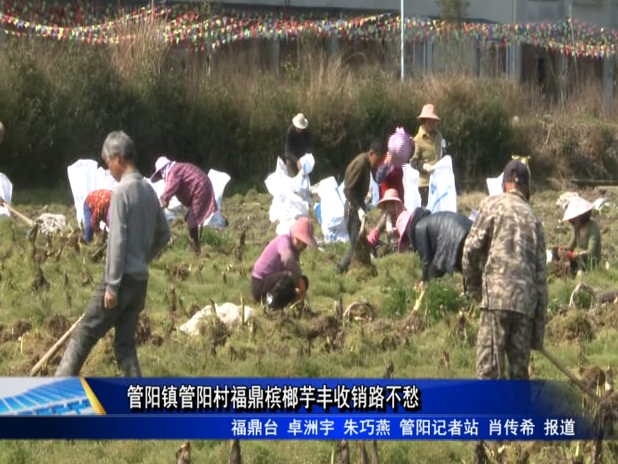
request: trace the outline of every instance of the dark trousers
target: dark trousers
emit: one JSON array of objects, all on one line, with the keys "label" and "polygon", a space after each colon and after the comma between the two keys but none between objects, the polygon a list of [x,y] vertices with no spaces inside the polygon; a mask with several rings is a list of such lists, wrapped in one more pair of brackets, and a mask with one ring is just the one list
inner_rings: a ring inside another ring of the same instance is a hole
[{"label": "dark trousers", "polygon": [[77,376],[95,344],[113,327],[115,331],[114,347],[115,355],[120,366],[126,376],[141,376],[134,339],[140,312],[144,309],[145,305],[148,284],[148,280],[138,280],[129,276],[124,276],[118,292],[116,308],[104,309],[104,298],[106,286],[104,281],[100,283],[89,303],[81,322],[75,330],[66,352],[56,372],[55,376]]},{"label": "dark trousers", "polygon": [[200,250],[200,243],[201,227],[203,226],[195,226],[197,227],[189,228],[189,235],[193,243],[196,250]]},{"label": "dark trousers", "polygon": [[291,161],[290,159],[286,159],[285,161],[287,169],[287,175],[291,177],[295,177],[298,173],[299,172],[297,162]]},{"label": "dark trousers", "polygon": [[429,187],[419,187],[419,191],[421,199],[421,206],[426,207],[428,203]]},{"label": "dark trousers", "polygon": [[[261,303],[265,302],[273,309],[281,309],[295,301],[297,296],[295,291],[299,282],[295,280],[290,272],[286,271],[282,271],[271,274],[261,279],[252,276],[252,294],[256,302]],[[308,278],[304,275],[300,277],[305,281],[305,285],[308,290],[309,285]]]},{"label": "dark trousers", "polygon": [[361,227],[361,222],[356,210],[352,211],[348,203],[346,205],[346,224],[349,237],[349,248],[347,253],[343,256],[338,265],[339,271],[344,272],[348,269],[354,254]]},{"label": "dark trousers", "polygon": [[86,243],[90,243],[93,238],[94,232],[91,226],[91,217],[92,213],[90,208],[85,201],[83,205],[84,221],[84,229],[85,227],[84,239]]}]

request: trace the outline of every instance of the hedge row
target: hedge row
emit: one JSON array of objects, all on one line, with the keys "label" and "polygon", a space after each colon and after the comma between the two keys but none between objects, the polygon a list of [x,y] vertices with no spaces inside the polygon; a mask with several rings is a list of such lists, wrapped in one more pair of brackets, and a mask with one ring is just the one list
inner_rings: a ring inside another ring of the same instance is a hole
[{"label": "hedge row", "polygon": [[418,126],[417,116],[423,104],[433,102],[442,120],[442,130],[454,159],[458,178],[495,175],[512,153],[533,153],[541,130],[537,124],[521,124],[513,128],[511,120],[516,113],[524,121],[535,96],[505,81],[468,79],[412,79],[402,84],[377,69],[352,72],[341,65],[340,61],[319,59],[302,69],[287,66],[279,76],[247,71],[240,73],[220,71],[209,77],[193,57],[142,45],[141,52],[26,40],[0,42],[0,59],[2,74],[0,81],[0,118],[6,126],[5,140],[0,147],[0,169],[21,187],[50,187],[66,181],[66,167],[81,157],[99,158],[102,143],[109,130],[123,129],[136,140],[140,169],[148,175],[160,153],[228,172],[234,180],[261,181],[274,166],[276,158],[282,154],[284,133],[294,114],[300,111],[308,117],[315,139],[316,179],[332,174],[341,175],[347,162],[368,144],[373,136],[387,137],[397,126],[403,125],[410,133],[416,133]]}]

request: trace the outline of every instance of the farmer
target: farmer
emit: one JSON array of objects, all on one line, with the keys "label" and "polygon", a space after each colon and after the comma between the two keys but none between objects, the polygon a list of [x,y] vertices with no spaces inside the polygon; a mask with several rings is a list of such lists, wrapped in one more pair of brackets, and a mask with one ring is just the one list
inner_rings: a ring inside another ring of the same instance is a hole
[{"label": "farmer", "polygon": [[305,296],[309,283],[307,277],[302,274],[299,262],[299,255],[308,247],[316,248],[317,244],[314,238],[312,225],[308,217],[301,217],[294,222],[288,234],[279,235],[268,244],[253,267],[252,278],[252,293],[256,302],[265,302],[270,309],[282,309],[294,301],[301,301]]},{"label": "farmer", "polygon": [[443,139],[442,135],[437,128],[437,124],[440,119],[436,114],[434,105],[430,104],[426,104],[423,108],[421,113],[418,117],[421,123],[417,134],[414,138],[415,148],[410,164],[419,172],[419,191],[421,198],[421,205],[426,207],[428,202],[430,175],[434,168],[434,165],[442,158]]},{"label": "farmer", "polygon": [[[378,168],[376,174],[376,181],[379,185],[380,193],[380,200],[384,198],[385,192],[390,189],[395,189],[400,199],[404,199],[403,174],[402,166],[408,163],[411,155],[414,148],[413,141],[403,128],[398,128],[391,136],[388,142],[388,152],[383,162]],[[385,228],[390,236],[393,228],[392,216],[385,212],[382,216],[377,226],[373,229],[371,233],[373,237],[380,234]]]},{"label": "farmer", "polygon": [[301,112],[293,118],[292,123],[286,132],[284,146],[284,156],[287,168],[288,176],[295,177],[301,169],[301,167],[299,159],[306,154],[311,152],[311,146],[312,144],[311,135],[308,129],[308,121]]},{"label": "farmer", "polygon": [[114,349],[117,360],[125,376],[136,377],[142,376],[134,340],[140,312],[145,308],[149,273],[148,264],[164,247],[170,238],[170,230],[155,192],[135,167],[136,157],[133,140],[122,131],[109,133],[103,145],[102,156],[114,179],[118,182],[112,193],[110,209],[110,226],[105,275],[91,300],[80,323],[77,327],[56,372],[55,376],[77,376],[94,345],[113,327],[115,331]]},{"label": "farmer", "polygon": [[393,188],[387,190],[382,197],[377,206],[383,211],[379,224],[369,232],[367,239],[373,249],[378,243],[381,232],[384,230],[384,226],[388,221],[395,224],[400,214],[406,211],[403,203],[401,200],[397,190]]},{"label": "farmer", "polygon": [[85,231],[84,238],[84,242],[89,243],[92,241],[94,233],[101,233],[100,224],[102,221],[109,227],[109,208],[111,199],[112,191],[108,189],[99,189],[89,193],[86,198],[83,206]]},{"label": "farmer", "polygon": [[481,203],[479,213],[466,240],[463,255],[463,271],[468,294],[481,302],[481,318],[477,341],[477,353],[476,370],[478,379],[505,379],[505,357],[509,359],[508,378],[526,380],[530,377],[528,369],[531,349],[539,350],[543,348],[544,334],[548,297],[545,238],[542,224],[529,205],[529,173],[525,165],[516,159],[507,164],[503,174],[503,194],[487,198]]},{"label": "farmer", "polygon": [[[597,223],[591,217],[593,209],[593,205],[586,200],[580,197],[575,197],[570,201],[562,221],[568,221],[573,227],[573,234],[570,242],[566,247],[558,246],[558,255],[559,259],[567,258],[571,264],[571,269],[576,272],[579,270],[585,270],[598,265],[601,258],[601,234]],[[583,251],[577,252],[576,247]]]},{"label": "farmer", "polygon": [[365,199],[369,191],[371,174],[384,159],[386,152],[385,144],[380,140],[375,140],[372,143],[368,152],[362,153],[356,156],[348,166],[345,172],[345,180],[344,195],[346,199],[345,208],[345,212],[346,224],[350,242],[350,247],[347,253],[336,266],[336,272],[341,273],[346,272],[353,257],[361,226],[366,214],[366,208]]},{"label": "farmer", "polygon": [[167,157],[163,156],[158,158],[155,164],[155,171],[151,178],[154,183],[162,178],[165,182],[165,189],[160,199],[163,209],[167,207],[171,198],[176,196],[180,203],[189,209],[185,217],[192,243],[190,245],[195,253],[199,254],[201,250],[200,243],[201,230],[205,221],[218,210],[212,182],[206,173],[197,166],[190,163],[170,161]]},{"label": "farmer", "polygon": [[418,253],[422,267],[422,282],[425,286],[430,280],[441,277],[447,274],[452,275],[454,271],[462,272],[462,258],[464,243],[472,225],[472,221],[463,215],[448,211],[437,212],[432,214],[425,208],[421,207],[415,209],[412,214],[405,210],[400,213],[397,219],[396,227],[399,234],[398,251],[403,252],[409,249]]}]

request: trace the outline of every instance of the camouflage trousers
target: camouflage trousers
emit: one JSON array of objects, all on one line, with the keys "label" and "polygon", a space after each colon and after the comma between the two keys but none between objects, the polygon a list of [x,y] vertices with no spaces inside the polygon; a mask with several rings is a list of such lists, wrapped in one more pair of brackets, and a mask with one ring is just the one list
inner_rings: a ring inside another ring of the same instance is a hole
[{"label": "camouflage trousers", "polygon": [[528,368],[530,359],[532,336],[532,319],[523,314],[512,311],[492,310],[483,309],[481,313],[481,318],[479,330],[477,337],[477,354],[476,371],[478,379],[505,379],[505,359],[508,359],[508,378],[514,380],[529,380]]}]

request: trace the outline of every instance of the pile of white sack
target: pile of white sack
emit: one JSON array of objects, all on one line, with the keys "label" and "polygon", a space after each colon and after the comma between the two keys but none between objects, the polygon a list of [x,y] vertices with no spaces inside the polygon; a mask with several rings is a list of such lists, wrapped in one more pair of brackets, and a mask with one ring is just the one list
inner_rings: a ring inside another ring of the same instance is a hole
[{"label": "pile of white sack", "polygon": [[[203,325],[212,314],[212,305],[207,305],[201,310],[194,314],[191,319],[181,326],[180,326],[178,330],[188,335],[195,336],[200,334]],[[240,306],[228,302],[221,305],[215,304],[215,311],[216,315],[226,326],[230,327],[237,326],[240,320],[241,309]],[[253,308],[246,306],[244,308],[244,321],[245,323],[253,316]]]},{"label": "pile of white sack", "polygon": [[[91,159],[80,159],[67,168],[68,175],[73,195],[76,214],[78,224],[83,225],[84,220],[83,209],[83,204],[88,194],[94,190],[105,189],[111,190],[115,187],[116,183],[109,171],[99,167],[97,162]],[[203,225],[217,227],[225,227],[225,220],[221,213],[221,201],[226,186],[231,178],[228,174],[211,169],[207,174],[212,182],[218,209],[211,217],[207,218]],[[171,221],[178,217],[183,217],[187,210],[175,196],[170,199],[168,207],[164,210],[167,220]],[[160,198],[165,188],[165,183],[162,179],[153,183],[149,178],[147,180]],[[106,227],[102,222],[101,227]]]},{"label": "pile of white sack", "polygon": [[[343,191],[345,182],[338,186],[334,177],[329,177],[319,182],[316,191],[320,199],[314,208],[324,236],[325,243],[342,242],[347,242],[349,238],[344,217],[344,209],[345,199]],[[430,176],[430,189],[428,201],[428,208],[431,212],[448,211],[457,212],[457,195],[451,157],[447,155],[439,160]],[[406,209],[411,212],[422,204],[418,188],[420,173],[407,163],[403,168],[404,202]],[[379,186],[372,176],[370,182],[370,192],[367,205],[369,209],[377,206],[379,199]]]}]

